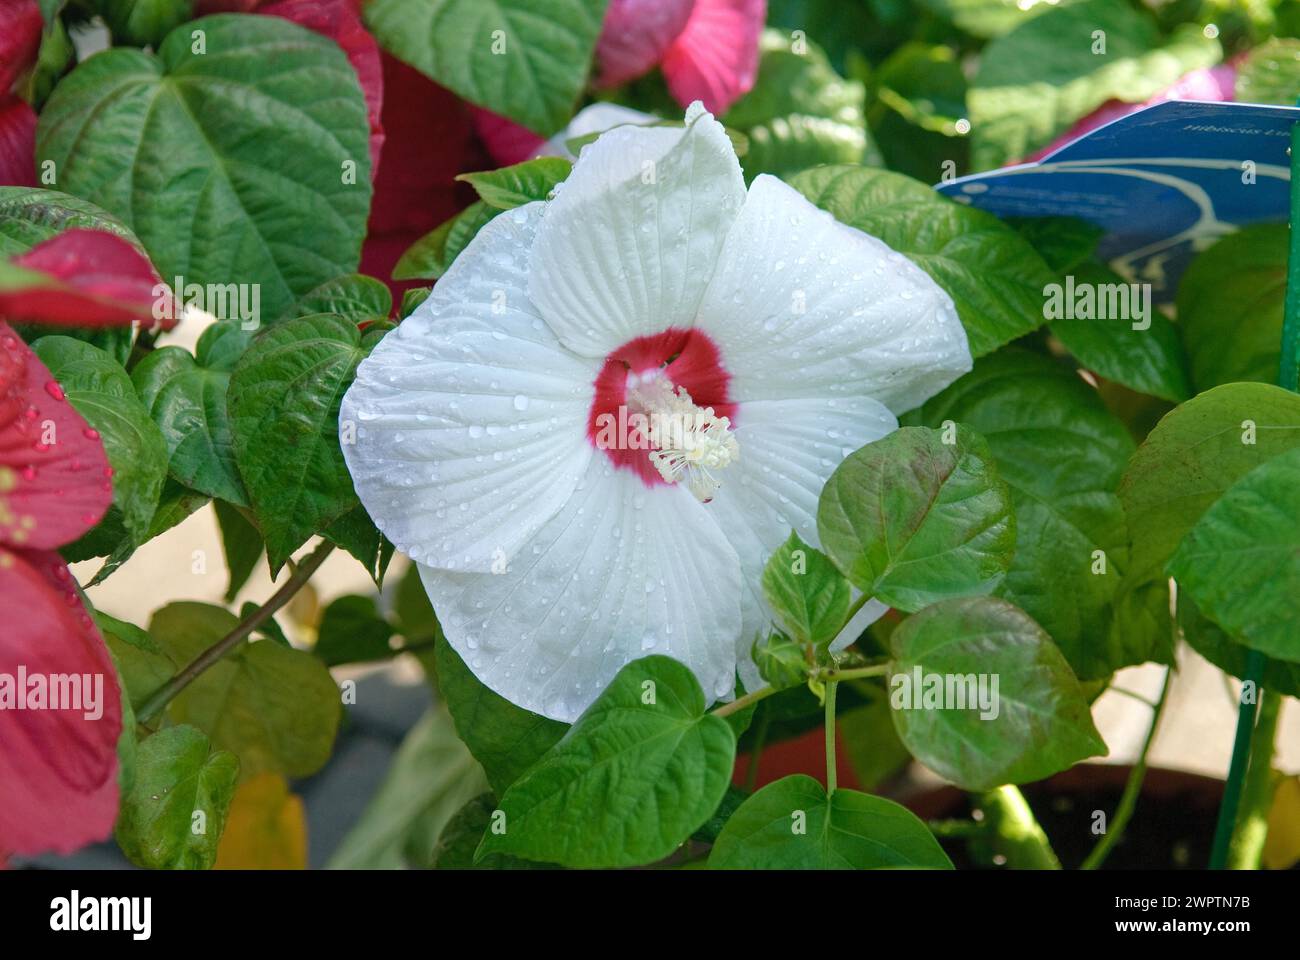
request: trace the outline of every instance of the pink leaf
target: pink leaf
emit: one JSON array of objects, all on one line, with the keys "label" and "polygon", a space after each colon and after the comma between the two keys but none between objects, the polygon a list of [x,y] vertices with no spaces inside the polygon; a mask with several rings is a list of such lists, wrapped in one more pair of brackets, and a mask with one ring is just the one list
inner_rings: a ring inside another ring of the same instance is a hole
[{"label": "pink leaf", "polygon": [[49,550],[72,542],[99,522],[112,500],[111,471],[101,438],[69,403],[48,369],[7,325],[0,322],[0,547]]},{"label": "pink leaf", "polygon": [[607,87],[624,83],[641,76],[660,63],[673,43],[687,26],[697,0],[610,0],[597,46],[598,86]]},{"label": "pink leaf", "polygon": [[0,96],[0,186],[36,186],[35,149],[36,114],[27,103],[15,96]]},{"label": "pink leaf", "polygon": [[527,161],[546,142],[544,138],[522,126],[483,108],[471,107],[472,120],[476,131],[491,155],[495,163],[501,166],[508,166]]},{"label": "pink leaf", "polygon": [[686,28],[668,50],[662,64],[669,91],[683,107],[695,100],[701,100],[710,112],[721,116],[740,97],[752,88],[756,78],[759,55],[759,40],[766,14],[766,0],[697,0]]},{"label": "pink leaf", "polygon": [[139,250],[123,238],[104,231],[80,228],[64,231],[10,261],[12,265],[28,272],[30,276],[0,283],[0,317],[17,321],[81,327],[123,326],[138,321],[152,327],[155,321],[155,306],[160,307],[159,316],[166,319],[163,327],[174,326],[176,311],[168,293],[155,293],[162,284],[149,261]]},{"label": "pink leaf", "polygon": [[29,685],[11,692],[29,705],[30,677],[60,674],[90,677],[89,692],[74,709],[0,709],[0,850],[0,863],[7,853],[34,854],[49,851],[65,854],[110,835],[118,810],[117,745],[122,726],[121,695],[115,670],[103,641],[75,591],[71,574],[57,554],[50,552],[16,552],[0,547],[0,610],[22,612],[9,620],[0,635],[0,673],[16,678],[22,668]]},{"label": "pink leaf", "polygon": [[42,13],[36,0],[4,0],[0,5],[0,98],[9,93],[16,81],[36,60],[44,24]]}]

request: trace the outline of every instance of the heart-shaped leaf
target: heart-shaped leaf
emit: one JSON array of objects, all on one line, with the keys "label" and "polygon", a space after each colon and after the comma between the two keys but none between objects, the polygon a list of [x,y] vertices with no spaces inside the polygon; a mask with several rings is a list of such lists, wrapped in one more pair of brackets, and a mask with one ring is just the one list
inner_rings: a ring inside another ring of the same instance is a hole
[{"label": "heart-shaped leaf", "polygon": [[209,738],[193,726],[183,724],[162,730],[141,742],[137,747],[135,783],[123,799],[116,833],[119,845],[133,864],[152,869],[210,869],[216,861],[218,846],[239,773],[239,760],[228,751],[214,750]]},{"label": "heart-shaped leaf", "polygon": [[951,862],[923,822],[901,805],[880,797],[842,788],[828,795],[822,784],[807,775],[787,776],[764,787],[747,800],[729,817],[713,848],[708,863],[710,869],[831,869],[922,868],[951,869]]},{"label": "heart-shaped leaf", "polygon": [[802,541],[793,531],[787,540],[769,560],[763,571],[762,584],[764,595],[783,626],[798,642],[824,649],[833,641],[845,621],[851,597],[850,586],[826,555]]},{"label": "heart-shaped leaf", "polygon": [[[243,777],[269,771],[300,778],[314,773],[329,759],[342,712],[339,691],[324,665],[314,656],[269,640],[242,643],[235,651],[205,671],[170,703],[167,714],[177,723],[190,723],[209,735],[215,745],[238,755]],[[148,633],[180,669],[236,627],[239,621],[223,608],[195,602],[174,602],[153,613]]]},{"label": "heart-shaped leaf", "polygon": [[836,469],[823,489],[818,508],[818,534],[827,552],[855,587],[889,605],[911,613],[944,597],[990,593],[998,587],[1011,564],[1016,536],[1009,491],[999,475],[986,441],[969,428],[960,429],[954,424],[946,432],[907,426],[850,454]]},{"label": "heart-shaped leaf", "polygon": [[1203,612],[1243,645],[1283,660],[1300,662],[1300,612],[1296,601],[1300,594],[1300,448],[1293,448],[1246,473],[1203,513],[1176,549],[1167,569]]},{"label": "heart-shaped leaf", "polygon": [[502,828],[487,831],[476,856],[505,853],[531,860],[580,867],[615,867],[647,864],[668,856],[714,813],[729,784],[735,757],[735,735],[725,720],[705,713],[704,694],[690,669],[664,656],[649,656],[626,665],[590,707],[577,720],[566,736],[501,796]]},{"label": "heart-shaped leaf", "polygon": [[1050,637],[1021,610],[1001,599],[981,597],[942,601],[906,619],[890,636],[894,657],[888,682],[896,730],[911,754],[939,774],[967,790],[986,790],[1005,784],[1030,782],[1060,771],[1089,756],[1106,755],[1107,749],[1092,721],[1087,702],[1074,675]]},{"label": "heart-shaped leaf", "polygon": [[334,42],[280,18],[231,14],[195,20],[170,33],[155,55],[119,46],[84,61],[58,85],[42,112],[37,138],[38,160],[54,162],[60,188],[103,206],[132,226],[164,277],[205,285],[257,285],[261,308],[274,318],[316,285],[357,268],[370,197],[369,125],[366,106],[351,65]]},{"label": "heart-shaped leaf", "polygon": [[549,135],[560,129],[571,115],[587,77],[608,0],[371,0],[364,9],[365,22],[386,50],[468,100],[515,121],[540,134]]},{"label": "heart-shaped leaf", "polygon": [[1010,489],[1016,517],[1016,554],[999,594],[1024,609],[1048,631],[1080,678],[1102,678],[1119,667],[1163,655],[1170,633],[1166,619],[1163,629],[1117,622],[1115,606],[1124,568],[1127,538],[1122,507],[1114,491],[1134,445],[1129,433],[1071,367],[1027,351],[1009,348],[977,362],[973,371],[904,419],[937,427],[949,420],[979,431],[986,439],[1000,475]]}]

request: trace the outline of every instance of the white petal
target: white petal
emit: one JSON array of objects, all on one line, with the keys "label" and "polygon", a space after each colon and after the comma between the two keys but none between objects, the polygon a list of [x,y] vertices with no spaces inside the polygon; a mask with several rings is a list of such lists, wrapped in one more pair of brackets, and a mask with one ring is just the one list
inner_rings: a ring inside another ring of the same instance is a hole
[{"label": "white petal", "polygon": [[648,488],[631,471],[615,469],[602,457],[593,460],[569,503],[528,543],[503,575],[455,573],[420,567],[422,578],[448,640],[479,679],[511,702],[558,720],[573,722],[627,662],[655,653],[671,656],[692,669],[710,700],[729,695],[734,685],[736,637],[740,621],[740,575],[737,555],[700,503],[679,486]]},{"label": "white petal", "polygon": [[949,296],[921,269],[877,239],[840,223],[778,179],[763,174],[754,180],[744,207],[730,232],[700,308],[698,326],[716,338],[731,376],[731,397],[740,400],[859,395],[875,398],[897,413],[916,407],[972,367],[967,341]]},{"label": "white petal", "polygon": [[563,131],[555,135],[539,148],[536,155],[564,157],[571,160],[575,159],[568,146],[568,141],[608,131],[616,127],[629,124],[641,126],[659,123],[658,118],[650,114],[609,102],[597,102],[586,107],[577,113]]},{"label": "white petal", "polygon": [[695,104],[687,113],[686,129],[619,126],[583,148],[571,174],[548,205],[533,249],[529,291],[544,317],[565,344],[582,355],[601,358],[633,337],[691,325],[720,249],[744,199],[743,178],[732,146],[722,126]]},{"label": "white petal", "polygon": [[356,443],[342,445],[359,496],[379,528],[401,551],[428,565],[464,570],[488,570],[506,560],[566,503],[593,454],[585,432],[597,364],[567,352],[542,320],[526,294],[527,255],[542,204],[534,203],[497,216],[478,234],[418,310],[387,335],[361,365],[341,407],[340,423],[357,425]]},{"label": "white petal", "polygon": [[[772,621],[772,613],[762,596],[761,576],[765,563],[794,530],[808,544],[819,547],[816,520],[818,497],[831,473],[849,453],[892,432],[898,426],[895,418],[883,405],[866,397],[839,397],[832,399],[798,399],[742,403],[737,415],[736,435],[740,448],[740,458],[722,473],[722,487],[707,507],[739,555],[744,585],[742,631],[737,651],[741,676],[749,690],[757,675],[749,658],[753,641]],[[871,601],[877,617],[887,609],[884,605]]]}]

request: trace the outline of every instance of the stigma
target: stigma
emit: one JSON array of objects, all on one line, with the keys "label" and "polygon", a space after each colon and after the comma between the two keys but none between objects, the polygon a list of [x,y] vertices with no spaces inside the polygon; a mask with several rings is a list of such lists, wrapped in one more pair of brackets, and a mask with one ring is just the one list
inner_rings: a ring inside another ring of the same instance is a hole
[{"label": "stigma", "polygon": [[664,481],[670,484],[681,483],[702,503],[711,502],[722,483],[717,474],[739,458],[739,447],[728,417],[716,415],[713,407],[701,407],[694,402],[685,387],[673,384],[669,378],[655,371],[644,375],[629,374],[627,398],[629,406],[644,414],[648,421],[649,461]]}]

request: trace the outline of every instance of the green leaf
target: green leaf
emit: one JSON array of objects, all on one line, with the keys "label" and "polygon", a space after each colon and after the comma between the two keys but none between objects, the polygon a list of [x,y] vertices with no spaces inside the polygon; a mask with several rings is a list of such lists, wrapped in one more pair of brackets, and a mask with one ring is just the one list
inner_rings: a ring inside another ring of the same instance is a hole
[{"label": "green leaf", "polygon": [[132,371],[132,381],[149,414],[161,431],[167,447],[169,472],[180,482],[213,498],[240,506],[248,506],[248,499],[235,464],[227,402],[227,393],[231,376],[230,371],[203,367],[188,351],[176,346],[164,346],[151,352]]},{"label": "green leaf", "polygon": [[870,700],[864,705],[843,711],[837,719],[840,741],[859,784],[867,790],[874,790],[898,773],[911,761],[911,755],[899,738],[894,726],[888,693],[884,686],[873,685],[868,688]]},{"label": "green leaf", "polygon": [[131,623],[114,618],[100,611],[95,611],[94,615],[96,623],[117,664],[127,697],[133,705],[141,705],[175,674],[175,666],[162,648],[145,631]]},{"label": "green leaf", "polygon": [[1242,644],[1284,661],[1300,661],[1300,632],[1297,628],[1297,598],[1300,594],[1300,448],[1294,448],[1246,473],[1204,512],[1180,544],[1166,568],[1183,590],[1191,596],[1201,611]]},{"label": "green leaf", "polygon": [[[1021,24],[1052,9],[1054,5],[1042,2],[1037,2],[1023,6],[1018,3],[1009,3],[1005,0],[921,0],[922,4],[965,32],[984,39],[1002,36]],[[1066,5],[1074,0],[1062,0],[1061,5]]]},{"label": "green leaf", "polygon": [[976,362],[975,369],[904,420],[937,427],[949,420],[978,431],[985,437],[1000,475],[1010,489],[1016,518],[1016,553],[999,595],[1022,607],[1050,633],[1080,677],[1093,680],[1127,664],[1144,662],[1167,648],[1169,630],[1135,630],[1121,625],[1115,617],[1116,600],[1126,562],[1124,514],[1115,490],[1134,445],[1128,432],[1070,367],[1026,351],[1010,348]]},{"label": "green leaf", "polygon": [[1080,119],[1111,99],[1140,104],[1193,70],[1214,65],[1223,57],[1219,42],[1205,36],[1197,24],[1183,24],[1162,46],[1154,19],[1123,0],[1084,0],[1047,11],[993,41],[983,50],[969,94],[973,163],[977,171],[1005,165],[1051,143]]},{"label": "green leaf", "polygon": [[[1247,657],[1253,654],[1250,649],[1234,641],[1217,625],[1201,614],[1190,594],[1181,594],[1178,599],[1177,616],[1179,626],[1189,646],[1211,663],[1238,679],[1244,678],[1247,673]],[[1284,661],[1264,656],[1264,668],[1262,676],[1262,686],[1286,696],[1300,698],[1300,663]]]},{"label": "green leaf", "polygon": [[319,628],[318,638],[313,652],[328,666],[390,659],[394,652],[388,642],[395,632],[385,619],[381,617],[372,598],[358,595],[348,595],[337,598],[326,607]]},{"label": "green leaf", "polygon": [[364,7],[365,21],[384,49],[464,98],[546,136],[556,132],[569,119],[585,83],[608,0],[373,0]]},{"label": "green leaf", "polygon": [[404,292],[400,308],[400,318],[404,319],[412,314],[419,306],[432,292],[431,286],[408,289]]},{"label": "green leaf", "polygon": [[120,220],[96,205],[70,195],[51,190],[20,187],[0,186],[0,257],[8,258],[20,254],[68,229],[81,228],[98,230],[112,233],[140,247],[138,239]]},{"label": "green leaf", "polygon": [[805,869],[952,868],[950,861],[924,823],[905,808],[887,799],[841,788],[828,795],[822,784],[808,776],[796,773],[767,785],[743,803],[731,816],[714,845],[708,863],[710,869]]},{"label": "green leaf", "polygon": [[894,720],[899,737],[915,757],[937,773],[966,790],[986,790],[1008,783],[1025,783],[1054,774],[1087,757],[1108,753],[1095,727],[1080,685],[1050,637],[1025,613],[1002,599],[979,597],[942,601],[906,619],[890,637],[894,658],[889,679]]},{"label": "green leaf", "polygon": [[828,166],[809,170],[790,178],[791,185],[842,222],[877,237],[924,269],[953,299],[976,358],[1042,324],[1042,291],[1052,274],[1034,249],[1011,228],[986,212],[956,204],[937,194],[931,187],[897,173],[858,167]]},{"label": "green leaf", "polygon": [[[1071,288],[1061,283],[1055,290],[1062,308],[1061,318],[1056,319],[1048,312],[1051,331],[1078,360],[1082,366],[1104,377],[1137,391],[1177,403],[1189,397],[1192,392],[1182,345],[1174,325],[1146,299],[1145,329],[1135,329],[1135,324],[1143,325],[1143,320],[1134,315],[1131,319],[1115,315],[1124,311],[1100,310],[1106,317],[1082,316],[1064,305]],[[1129,287],[1127,282],[1109,268],[1093,262],[1072,267],[1073,290],[1088,289],[1099,301],[1108,295],[1106,291]],[[1075,317],[1065,318],[1067,312],[1074,312]]]},{"label": "green leaf", "polygon": [[[123,528],[135,546],[145,542],[160,498],[166,473],[167,452],[163,437],[137,395],[125,370],[103,350],[78,340],[61,335],[40,338],[31,347],[62,388],[69,402],[101,437],[113,472],[113,504]],[[93,548],[87,556],[104,555],[109,549]]]},{"label": "green leaf", "polygon": [[130,792],[122,797],[116,836],[121,849],[134,864],[151,869],[210,869],[216,861],[217,850],[239,771],[239,761],[229,752],[214,749],[207,736],[192,726],[182,725],[162,730],[137,744],[135,781]]},{"label": "green leaf", "polygon": [[501,808],[505,815],[504,831],[486,833],[477,856],[502,853],[575,867],[608,867],[646,865],[669,855],[713,815],[729,784],[735,757],[736,736],[725,720],[706,713],[704,694],[690,669],[665,656],[648,656],[624,666],[597,700],[582,714],[562,740],[502,795]]},{"label": "green leaf", "polygon": [[392,276],[394,280],[435,279],[442,276],[483,226],[501,211],[481,200],[475,202],[418,240],[404,252],[394,268]]},{"label": "green leaf", "polygon": [[115,43],[139,46],[157,46],[172,29],[193,18],[193,0],[96,0],[95,5],[111,32]]},{"label": "green leaf", "polygon": [[1056,273],[1064,275],[1092,258],[1099,242],[1106,233],[1101,227],[1080,218],[1060,216],[1043,217],[1007,218],[1008,222],[1038,251],[1050,268]]},{"label": "green leaf", "polygon": [[[37,134],[38,161],[54,161],[60,187],[118,214],[140,237],[163,277],[221,287],[227,303],[237,284],[250,285],[267,316],[279,316],[299,295],[357,266],[370,200],[369,120],[355,72],[339,47],[329,39],[279,17],[220,15],[193,21],[170,33],[155,55],[120,46],[87,59],[58,85],[41,114]],[[204,42],[203,52],[196,52],[195,30]]]},{"label": "green leaf", "polygon": [[1205,512],[1232,484],[1255,468],[1300,444],[1300,396],[1270,384],[1234,383],[1213,388],[1183,404],[1164,417],[1133,456],[1118,490],[1127,516],[1132,547],[1131,562],[1135,577],[1163,580],[1165,567],[1181,541]]},{"label": "green leaf", "polygon": [[226,603],[232,603],[252,574],[257,561],[264,551],[264,545],[260,533],[241,511],[221,501],[215,501],[214,506],[222,541],[223,551],[229,573],[229,582],[223,598]]},{"label": "green leaf", "polygon": [[482,794],[487,786],[482,770],[456,735],[445,709],[433,708],[408,732],[384,780],[363,813],[328,862],[330,869],[391,869],[405,866],[428,867],[432,861],[436,841],[449,821],[465,803]]},{"label": "green leaf", "polygon": [[713,844],[728,820],[751,795],[749,791],[733,786],[729,786],[713,815],[706,823],[693,833],[691,839],[699,842]]},{"label": "green leaf", "polygon": [[1221,384],[1251,380],[1274,383],[1278,370],[1287,266],[1288,226],[1283,223],[1251,225],[1220,240],[1195,258],[1181,279],[1177,299],[1178,323],[1190,360],[1192,377],[1198,390],[1204,391]]},{"label": "green leaf", "polygon": [[288,557],[312,535],[346,514],[358,504],[339,444],[338,413],[343,394],[355,375],[356,366],[374,344],[362,336],[354,323],[339,317],[322,314],[280,322],[264,331],[254,341],[232,372],[228,400],[236,461],[266,543],[272,574],[277,573]]},{"label": "green leaf", "polygon": [[455,179],[471,183],[484,203],[501,210],[508,210],[535,201],[546,200],[556,186],[567,178],[572,168],[571,161],[557,157],[539,157],[511,166],[492,171],[461,174]]},{"label": "green leaf", "polygon": [[408,643],[435,639],[441,635],[439,624],[420,577],[418,565],[409,564],[399,583],[394,601],[394,614],[398,628]]},{"label": "green leaf", "polygon": [[392,306],[392,296],[387,286],[380,280],[360,274],[350,274],[327,281],[305,295],[288,310],[281,320],[299,318],[324,313],[332,314],[343,317],[357,324],[368,321],[384,321],[390,317]]},{"label": "green leaf", "polygon": [[434,869],[445,870],[524,870],[559,869],[555,864],[542,864],[502,854],[490,855],[475,863],[474,854],[485,832],[489,829],[497,804],[494,794],[484,793],[465,804],[444,827],[434,851],[432,861]]},{"label": "green leaf", "polygon": [[991,593],[999,586],[1012,562],[1016,532],[1007,485],[1000,479],[986,441],[970,429],[959,430],[953,425],[951,433],[907,426],[854,452],[837,467],[822,492],[818,509],[818,531],[823,547],[856,588],[891,606],[911,613],[944,597]]},{"label": "green leaf", "polygon": [[1300,39],[1293,37],[1273,37],[1246,53],[1238,69],[1233,98],[1239,102],[1295,106],[1300,94]]},{"label": "green leaf", "polygon": [[322,536],[341,547],[361,563],[377,586],[382,588],[385,574],[395,548],[381,533],[370,518],[363,505],[358,504],[322,531]]},{"label": "green leaf", "polygon": [[956,53],[948,46],[909,42],[892,53],[875,75],[876,96],[883,105],[895,111],[910,123],[922,129],[951,137],[959,135],[955,124],[966,115],[966,80]]},{"label": "green leaf", "polygon": [[[215,745],[238,755],[244,779],[268,771],[301,778],[316,772],[329,758],[342,712],[339,691],[325,666],[310,654],[265,640],[242,643],[230,654],[204,672],[173,700],[167,710],[173,722],[193,724],[209,735]],[[195,602],[174,602],[153,613],[148,632],[179,668],[188,664],[238,626],[237,618],[222,608]]]},{"label": "green leaf", "polygon": [[800,686],[806,682],[811,666],[808,659],[805,645],[790,638],[779,630],[772,630],[768,636],[755,642],[752,651],[752,657],[762,679],[771,686],[779,690]]},{"label": "green leaf", "polygon": [[768,561],[762,575],[763,594],[785,630],[799,642],[824,650],[835,638],[846,619],[851,597],[850,586],[824,553],[805,543],[792,531],[791,535]]},{"label": "green leaf", "polygon": [[[174,528],[211,501],[208,496],[189,489],[171,478],[167,478],[164,483],[156,510],[141,544],[137,544],[131,537],[124,534],[91,580],[85,584],[87,588],[98,585],[129,560],[139,546]],[[116,526],[110,522],[109,526]]]},{"label": "green leaf", "polygon": [[439,635],[435,648],[439,692],[450,710],[459,735],[482,766],[493,789],[501,795],[558,742],[569,729],[567,725],[530,712],[509,702],[491,690],[477,679],[452,647]]},{"label": "green leaf", "polygon": [[762,173],[783,177],[822,163],[881,162],[868,134],[864,116],[865,91],[862,83],[842,78],[831,66],[821,48],[804,38],[802,52],[794,52],[789,34],[767,29],[761,37],[759,66],[756,85],[730,108],[722,120],[727,128],[743,132],[749,145],[741,160],[748,180]]}]

